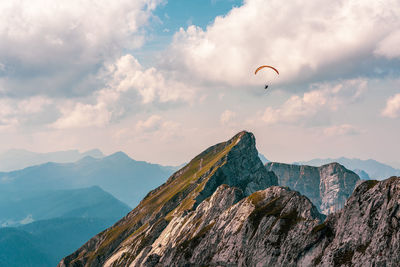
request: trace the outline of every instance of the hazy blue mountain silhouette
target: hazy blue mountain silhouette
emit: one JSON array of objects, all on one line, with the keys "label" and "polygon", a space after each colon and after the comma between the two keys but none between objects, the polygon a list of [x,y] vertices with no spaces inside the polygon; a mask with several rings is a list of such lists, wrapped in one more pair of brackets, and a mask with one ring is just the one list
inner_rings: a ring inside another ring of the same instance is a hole
[{"label": "hazy blue mountain silhouette", "polygon": [[115,198],[110,194],[104,191],[99,186],[94,186],[89,188],[79,189],[64,190],[44,191],[27,194],[17,194],[3,193],[0,202],[0,226],[11,226],[25,224],[34,221],[54,218],[58,217],[107,218],[111,218],[116,220],[122,217],[131,210],[130,207]]},{"label": "hazy blue mountain silhouette", "polygon": [[136,206],[143,197],[151,190],[162,184],[176,170],[171,167],[166,167],[141,161],[136,161],[132,159],[123,152],[118,152],[109,156],[99,159],[88,156],[74,163],[47,163],[40,165],[30,167],[20,170],[0,173],[0,200],[3,198],[1,194],[15,194],[34,195],[38,192],[51,190],[70,189],[75,189],[97,185],[131,207]]},{"label": "hazy blue mountain silhouette", "polygon": [[56,266],[59,261],[65,256],[71,253],[85,243],[89,238],[98,233],[111,226],[117,220],[114,218],[56,218],[54,219],[39,221],[16,228],[6,227],[8,228],[0,228],[0,266],[17,267],[33,266],[36,267],[49,267]]},{"label": "hazy blue mountain silhouette", "polygon": [[90,156],[96,158],[101,158],[105,156],[100,150],[96,149],[90,150],[82,153],[77,150],[72,150],[60,151],[45,153],[40,153],[32,152],[27,150],[19,149],[12,149],[7,151],[0,154],[0,171],[6,172],[25,168],[30,166],[42,164],[48,162],[66,163],[70,162],[74,162],[79,160],[87,156]]}]

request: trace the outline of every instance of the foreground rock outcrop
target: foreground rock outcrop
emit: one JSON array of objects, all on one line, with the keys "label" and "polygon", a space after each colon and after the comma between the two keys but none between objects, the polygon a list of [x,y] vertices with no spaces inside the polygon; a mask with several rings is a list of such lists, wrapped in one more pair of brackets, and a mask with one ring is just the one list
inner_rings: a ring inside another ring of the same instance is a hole
[{"label": "foreground rock outcrop", "polygon": [[293,165],[281,163],[271,162],[265,165],[268,171],[272,171],[277,175],[279,185],[288,187],[299,192],[307,197],[316,205],[320,212],[327,215],[343,208],[346,201],[353,191],[360,179],[357,174],[347,169],[343,166],[337,163],[331,163],[319,167],[315,167],[304,165]]},{"label": "foreground rock outcrop", "polygon": [[314,245],[309,254],[314,256],[314,262],[322,266],[341,266],[345,265],[358,266],[399,266],[400,260],[400,177],[394,177],[380,182],[373,180],[366,181],[357,187],[351,197],[347,201],[345,206],[340,212],[330,215],[321,227],[314,230],[315,232],[325,231],[325,234],[320,234],[323,240]]},{"label": "foreground rock outcrop", "polygon": [[[324,218],[307,198],[294,191],[276,186],[257,192],[229,207],[240,195],[240,190],[226,186],[220,186],[210,199],[205,201],[194,211],[179,218],[175,218],[152,245],[146,257],[137,257],[131,266],[198,266],[202,265],[213,266],[398,266],[400,259],[400,178],[394,177],[383,182],[366,181],[358,187],[340,212],[331,215],[323,222]],[[225,206],[229,208],[221,212]]]}]

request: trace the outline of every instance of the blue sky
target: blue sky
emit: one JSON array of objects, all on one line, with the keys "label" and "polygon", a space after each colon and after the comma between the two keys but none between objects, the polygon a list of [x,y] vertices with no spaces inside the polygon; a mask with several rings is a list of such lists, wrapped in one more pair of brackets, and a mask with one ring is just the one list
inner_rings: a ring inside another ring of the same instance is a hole
[{"label": "blue sky", "polygon": [[[255,133],[258,150],[271,160],[288,162],[327,157],[355,157],[363,159],[373,158],[385,162],[399,162],[400,97],[400,3],[396,0],[381,2],[371,0],[357,1],[288,0],[204,1],[122,0],[31,0],[0,2],[0,124],[0,151],[15,148],[44,152],[71,149],[85,150],[98,148],[108,154],[121,150],[138,160],[167,164],[185,163],[208,146],[227,139],[244,129]],[[272,65],[280,70],[280,76],[265,69],[254,76],[254,68],[264,64]],[[263,90],[266,83],[270,89]]]},{"label": "blue sky", "polygon": [[191,25],[195,25],[204,29],[206,29],[207,25],[211,24],[217,16],[224,16],[233,8],[242,5],[243,1],[239,0],[175,0],[171,1],[165,1],[157,7],[153,14],[152,22],[149,28],[149,36],[145,46],[136,51],[130,51],[146,65],[150,65],[150,61],[154,52],[165,49],[170,43],[175,33],[181,28],[186,28]]}]

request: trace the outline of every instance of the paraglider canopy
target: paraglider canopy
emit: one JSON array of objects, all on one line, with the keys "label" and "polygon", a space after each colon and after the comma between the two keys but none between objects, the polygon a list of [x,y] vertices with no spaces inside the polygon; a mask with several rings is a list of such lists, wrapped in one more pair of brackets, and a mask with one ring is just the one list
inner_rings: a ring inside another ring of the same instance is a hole
[{"label": "paraglider canopy", "polygon": [[273,70],[279,75],[279,71],[275,68],[271,66],[267,65],[263,65],[259,67],[255,70],[255,75],[256,75],[258,71],[264,68],[269,68]]}]

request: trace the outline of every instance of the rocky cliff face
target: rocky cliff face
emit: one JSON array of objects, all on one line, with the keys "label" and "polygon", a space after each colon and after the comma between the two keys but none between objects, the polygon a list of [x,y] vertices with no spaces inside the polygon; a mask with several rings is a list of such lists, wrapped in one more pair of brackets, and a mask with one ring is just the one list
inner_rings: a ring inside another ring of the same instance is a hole
[{"label": "rocky cliff face", "polygon": [[[400,177],[393,177],[382,182],[367,181],[358,186],[342,210],[325,218],[307,198],[287,188],[275,186],[256,192],[245,198],[242,189],[225,185],[219,186],[212,196],[198,205],[196,209],[174,217],[163,230],[159,230],[160,234],[149,242],[135,257],[129,257],[134,244],[112,255],[104,262],[104,266],[394,266],[398,266],[400,259]],[[65,259],[61,264],[79,266],[76,261],[66,264]],[[149,228],[144,232],[151,233],[153,229]],[[89,265],[101,264],[93,262]]]},{"label": "rocky cliff face", "polygon": [[308,253],[308,257],[304,257],[300,263],[305,266],[311,262],[317,263],[321,266],[341,266],[345,265],[358,266],[399,266],[400,260],[400,177],[394,177],[380,182],[374,180],[366,181],[357,187],[352,195],[347,201],[345,206],[340,212],[330,215],[324,223],[318,227],[312,230],[316,233],[320,233],[320,241],[314,244]]},{"label": "rocky cliff face", "polygon": [[277,175],[279,185],[288,187],[301,193],[309,198],[323,214],[329,214],[339,210],[344,206],[345,202],[355,188],[357,183],[360,179],[358,175],[337,163],[332,163],[324,165],[320,167],[315,167],[303,165],[294,165],[271,162],[265,165],[268,171],[272,171]]},{"label": "rocky cliff face", "polygon": [[[277,184],[277,179],[274,173],[266,170],[259,158],[255,145],[255,138],[251,133],[241,132],[228,141],[212,146],[193,159],[190,163],[170,177],[166,183],[149,193],[135,209],[112,227],[94,237],[74,253],[62,260],[59,266],[110,266],[126,266],[130,264],[157,261],[157,253],[154,253],[152,244],[157,241],[162,234],[166,235],[171,227],[176,224],[189,213],[196,209],[205,209],[203,202],[214,194],[219,186],[223,184],[234,187],[233,191],[220,201],[221,207],[209,208],[215,212],[220,212],[244,196],[249,196],[254,192]],[[204,224],[202,218],[195,226],[200,227]],[[206,215],[206,218],[211,218],[211,215]],[[234,196],[233,200],[229,197]]]}]

